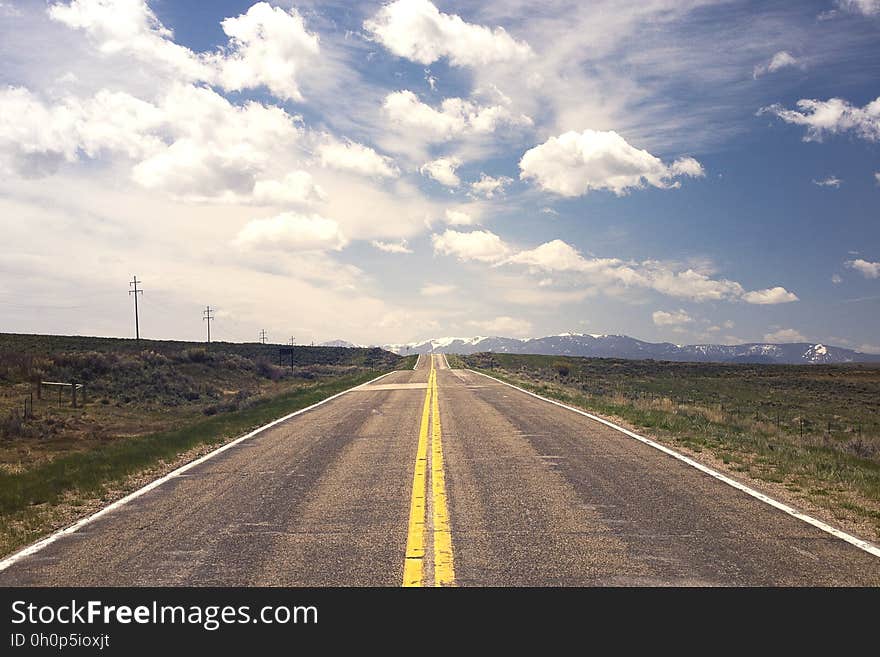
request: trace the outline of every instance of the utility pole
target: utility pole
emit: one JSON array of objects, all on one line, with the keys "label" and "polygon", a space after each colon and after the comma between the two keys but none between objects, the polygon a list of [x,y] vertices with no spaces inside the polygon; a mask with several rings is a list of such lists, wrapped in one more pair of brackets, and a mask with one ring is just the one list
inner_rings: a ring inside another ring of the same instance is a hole
[{"label": "utility pole", "polygon": [[291,336],[289,340],[289,345],[294,346],[295,342],[294,341],[294,336]]},{"label": "utility pole", "polygon": [[136,275],[135,275],[130,283],[130,287],[133,286],[133,289],[129,290],[129,294],[134,296],[134,303],[136,326],[136,340],[139,341],[139,327],[138,304],[138,294],[143,294],[143,290],[138,288],[138,284],[143,282],[137,280]]},{"label": "utility pole", "polygon": [[262,329],[260,333],[260,340],[261,344],[266,344],[267,340],[267,337],[265,329]]},{"label": "utility pole", "polygon": [[207,306],[203,314],[203,320],[207,320],[207,343],[211,342],[210,326],[211,322],[214,317],[214,311],[209,307],[211,306]]}]

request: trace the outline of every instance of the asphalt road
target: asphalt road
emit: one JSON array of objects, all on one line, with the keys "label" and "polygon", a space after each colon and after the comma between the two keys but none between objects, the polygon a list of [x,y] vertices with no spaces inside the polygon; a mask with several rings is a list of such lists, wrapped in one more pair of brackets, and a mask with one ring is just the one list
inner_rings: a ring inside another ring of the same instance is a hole
[{"label": "asphalt road", "polygon": [[766,504],[617,431],[472,372],[447,369],[445,359],[422,357],[417,370],[396,372],[258,434],[0,571],[0,585],[27,586],[84,585],[307,585],[529,585],[880,585],[880,559]]}]

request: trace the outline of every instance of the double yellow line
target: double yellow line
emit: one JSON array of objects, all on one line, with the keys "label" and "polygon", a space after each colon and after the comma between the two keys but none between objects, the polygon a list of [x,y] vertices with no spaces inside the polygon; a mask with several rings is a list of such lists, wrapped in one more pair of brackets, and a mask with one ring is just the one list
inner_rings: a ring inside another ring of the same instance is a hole
[{"label": "double yellow line", "polygon": [[431,476],[434,586],[455,586],[455,579],[453,561],[453,552],[447,502],[442,445],[442,433],[440,420],[436,373],[431,355],[431,366],[426,394],[423,407],[414,472],[404,569],[403,587],[424,587],[426,541],[428,444],[429,424],[431,436]]}]

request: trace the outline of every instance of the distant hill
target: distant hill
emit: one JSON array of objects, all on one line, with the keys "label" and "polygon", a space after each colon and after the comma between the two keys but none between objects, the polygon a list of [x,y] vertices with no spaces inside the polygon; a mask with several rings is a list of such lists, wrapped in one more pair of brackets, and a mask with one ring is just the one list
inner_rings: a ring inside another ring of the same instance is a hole
[{"label": "distant hill", "polygon": [[439,338],[416,343],[383,345],[384,349],[401,354],[422,353],[449,353],[470,354],[479,352],[640,359],[692,362],[723,362],[785,364],[833,364],[859,362],[880,362],[880,355],[867,354],[844,348],[815,343],[791,343],[783,344],[753,343],[737,345],[715,345],[711,344],[681,345],[670,343],[652,343],[622,335],[566,334],[530,339],[520,339],[503,337]]}]

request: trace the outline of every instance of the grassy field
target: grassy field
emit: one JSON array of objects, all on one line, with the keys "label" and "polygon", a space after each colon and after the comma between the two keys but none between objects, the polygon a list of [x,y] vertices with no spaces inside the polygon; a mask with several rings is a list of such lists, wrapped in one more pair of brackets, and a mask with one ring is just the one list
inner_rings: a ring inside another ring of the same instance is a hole
[{"label": "grassy field", "polygon": [[449,357],[451,366],[475,368],[544,395],[622,421],[662,441],[698,454],[704,453],[729,471],[784,488],[791,496],[823,510],[875,540],[880,539],[880,367],[875,365],[803,366],[685,363],[494,354]]},{"label": "grassy field", "polygon": [[[403,358],[378,349],[294,348],[294,365],[278,365],[278,346],[265,345],[203,344],[42,336],[0,335],[0,553],[6,553],[33,540],[99,502],[123,495],[147,471],[159,471],[187,454],[204,451],[287,413],[299,409],[393,369],[412,367],[416,357]],[[32,416],[25,417],[24,404],[40,381],[83,382],[87,395],[74,408],[68,388],[60,397],[53,389],[34,401]]]}]

